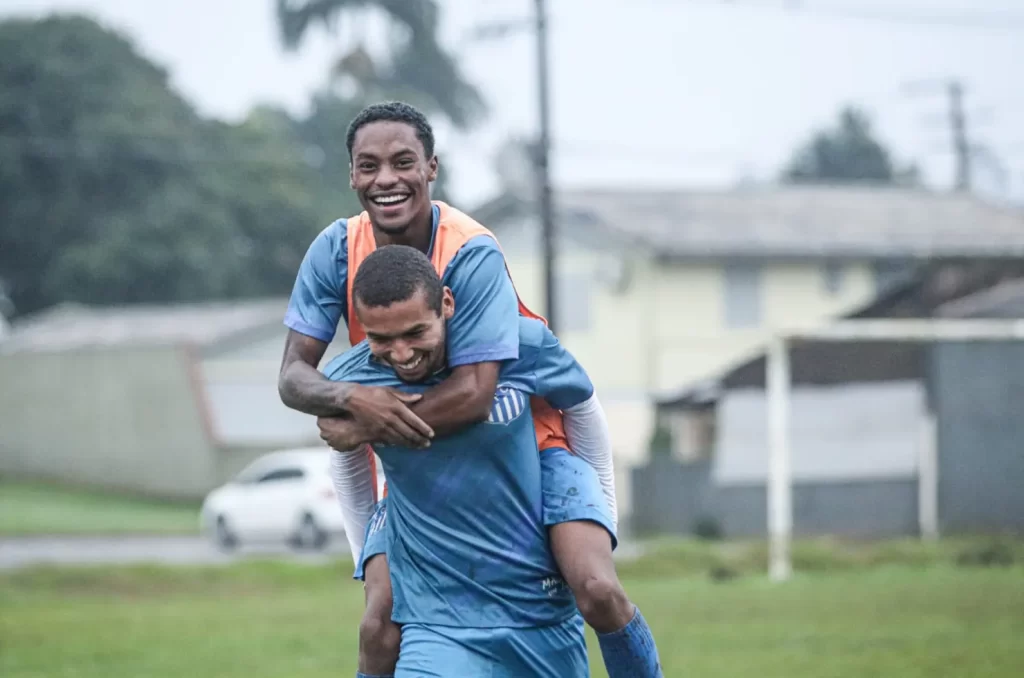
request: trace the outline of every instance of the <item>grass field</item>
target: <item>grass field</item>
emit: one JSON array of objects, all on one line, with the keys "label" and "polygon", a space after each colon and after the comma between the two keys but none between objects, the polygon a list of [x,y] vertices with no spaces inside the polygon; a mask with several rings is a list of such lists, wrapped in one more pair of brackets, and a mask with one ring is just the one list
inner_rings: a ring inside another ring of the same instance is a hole
[{"label": "grass field", "polygon": [[[797,560],[812,571],[784,585],[774,585],[759,575],[743,575],[712,581],[704,567],[728,561],[722,572],[742,573],[762,547],[688,545],[657,550],[655,556],[622,566],[623,582],[654,628],[667,677],[860,678],[867,676],[1005,678],[1020,676],[1024,661],[1024,562],[998,567],[956,565],[955,548],[904,545],[846,549],[844,558],[825,557],[836,550],[820,544],[803,547]],[[167,678],[185,676],[232,678],[333,678],[354,675],[356,627],[362,606],[362,588],[346,579],[346,564],[323,566],[249,563],[223,568],[34,569],[0,575],[0,674],[7,678]],[[593,675],[605,675],[591,638]],[[1022,551],[1018,544],[1004,552],[1017,559]]]},{"label": "grass field", "polygon": [[48,534],[185,534],[198,532],[198,504],[167,502],[120,496],[34,483],[14,482],[0,479],[0,536],[18,536]]}]

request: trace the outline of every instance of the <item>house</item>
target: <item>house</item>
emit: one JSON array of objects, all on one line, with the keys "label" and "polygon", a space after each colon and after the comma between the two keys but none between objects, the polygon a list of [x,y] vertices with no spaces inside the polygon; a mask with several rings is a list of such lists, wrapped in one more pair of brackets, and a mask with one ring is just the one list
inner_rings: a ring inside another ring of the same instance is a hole
[{"label": "house", "polygon": [[[65,304],[16,322],[0,350],[0,474],[51,479],[169,497],[200,497],[261,453],[274,449],[320,442],[313,418],[288,409],[280,402],[276,384],[286,329],[282,323],[287,299],[266,299],[227,302],[99,308]],[[348,346],[342,335],[329,349],[325,361]]]},{"label": "house", "polygon": [[[645,462],[653,430],[654,398],[706,380],[758,353],[775,327],[815,326],[864,306],[889,287],[905,280],[923,263],[939,261],[1007,261],[1024,257],[1024,214],[961,194],[941,194],[901,188],[806,186],[753,186],[721,191],[561,190],[556,193],[558,334],[590,372],[608,413],[615,447],[622,511],[629,513],[629,466]],[[539,229],[530,203],[508,193],[479,207],[472,215],[497,233],[520,295],[536,310],[544,308]]]},{"label": "house", "polygon": [[[877,536],[918,534],[921,528],[921,455],[934,453],[937,469],[937,526],[940,532],[979,532],[1024,531],[1024,457],[1021,453],[1024,427],[1019,404],[1024,394],[1024,344],[1011,342],[912,343],[855,341],[843,343],[800,342],[791,347],[790,425],[794,528],[796,534],[847,534]],[[634,473],[635,520],[640,530],[689,532],[700,522],[712,521],[728,535],[759,535],[765,533],[768,462],[764,354],[723,373],[699,388],[686,389],[659,402],[659,423],[667,433],[668,453]],[[893,289],[855,313],[850,318],[909,317],[1024,317],[1024,261],[928,265],[915,279]]]}]

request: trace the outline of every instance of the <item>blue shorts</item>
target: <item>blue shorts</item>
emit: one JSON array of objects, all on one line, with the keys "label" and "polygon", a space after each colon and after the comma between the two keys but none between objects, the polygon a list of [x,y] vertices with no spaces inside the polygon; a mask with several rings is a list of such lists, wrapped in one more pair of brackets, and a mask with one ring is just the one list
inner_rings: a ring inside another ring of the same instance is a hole
[{"label": "blue shorts", "polygon": [[576,614],[564,622],[546,627],[521,629],[515,628],[483,629],[404,624],[402,629],[399,659],[394,674],[395,678],[450,678],[454,677],[493,678],[590,678],[583,618]]},{"label": "blue shorts", "polygon": [[[613,551],[617,546],[617,538],[610,512],[596,471],[586,461],[562,448],[551,448],[541,452],[542,488],[542,520],[546,527],[573,521],[592,521],[604,527],[611,537]],[[386,497],[378,503],[366,528],[363,550],[354,574],[355,579],[363,580],[365,563],[373,557],[387,552],[386,526],[387,510]]]},{"label": "blue shorts", "polygon": [[353,576],[354,579],[363,580],[365,575],[364,570],[366,564],[372,557],[387,553],[386,523],[387,513],[387,496],[378,502],[370,519],[367,524],[364,535],[364,545]]},{"label": "blue shorts", "polygon": [[541,451],[543,506],[543,520],[546,527],[573,521],[592,521],[604,527],[611,537],[613,551],[617,546],[617,537],[609,508],[596,471],[593,467],[580,457],[562,448],[552,448]]}]

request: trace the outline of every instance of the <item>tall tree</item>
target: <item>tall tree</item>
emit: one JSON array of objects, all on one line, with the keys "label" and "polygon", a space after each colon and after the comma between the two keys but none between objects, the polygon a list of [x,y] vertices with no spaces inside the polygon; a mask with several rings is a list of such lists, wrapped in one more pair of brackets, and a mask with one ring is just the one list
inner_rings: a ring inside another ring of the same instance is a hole
[{"label": "tall tree", "polygon": [[282,41],[288,50],[298,49],[312,26],[319,24],[333,31],[377,9],[388,17],[392,35],[390,52],[383,56],[373,57],[364,36],[356,36],[345,46],[332,71],[333,77],[346,79],[355,90],[350,99],[363,102],[384,99],[402,99],[421,107],[428,113],[441,113],[460,129],[469,128],[486,114],[485,102],[478,89],[464,77],[454,56],[440,44],[438,31],[439,13],[437,0],[277,0],[277,13]]},{"label": "tall tree", "polygon": [[783,173],[783,180],[792,183],[814,183],[818,182],[853,183],[914,184],[918,183],[918,169],[913,165],[903,168],[896,168],[889,151],[874,135],[869,118],[863,111],[848,107],[840,112],[837,124],[832,128],[817,132],[809,141],[796,151]]},{"label": "tall tree", "polygon": [[19,314],[62,301],[108,303],[202,299],[286,291],[305,246],[317,227],[312,198],[306,190],[308,169],[281,129],[256,116],[238,126],[200,119],[190,105],[169,87],[167,73],[139,55],[130,41],[84,17],[60,16],[34,20],[0,21],[0,283]]}]

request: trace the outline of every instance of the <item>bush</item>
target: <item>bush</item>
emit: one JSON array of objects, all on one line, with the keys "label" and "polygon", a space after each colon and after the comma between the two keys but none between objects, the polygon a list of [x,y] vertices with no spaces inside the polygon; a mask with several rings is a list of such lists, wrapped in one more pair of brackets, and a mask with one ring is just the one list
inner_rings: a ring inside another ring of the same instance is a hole
[{"label": "bush", "polygon": [[707,541],[717,541],[722,539],[724,535],[723,529],[716,518],[709,516],[703,516],[695,522],[692,530],[694,535],[699,539]]}]

